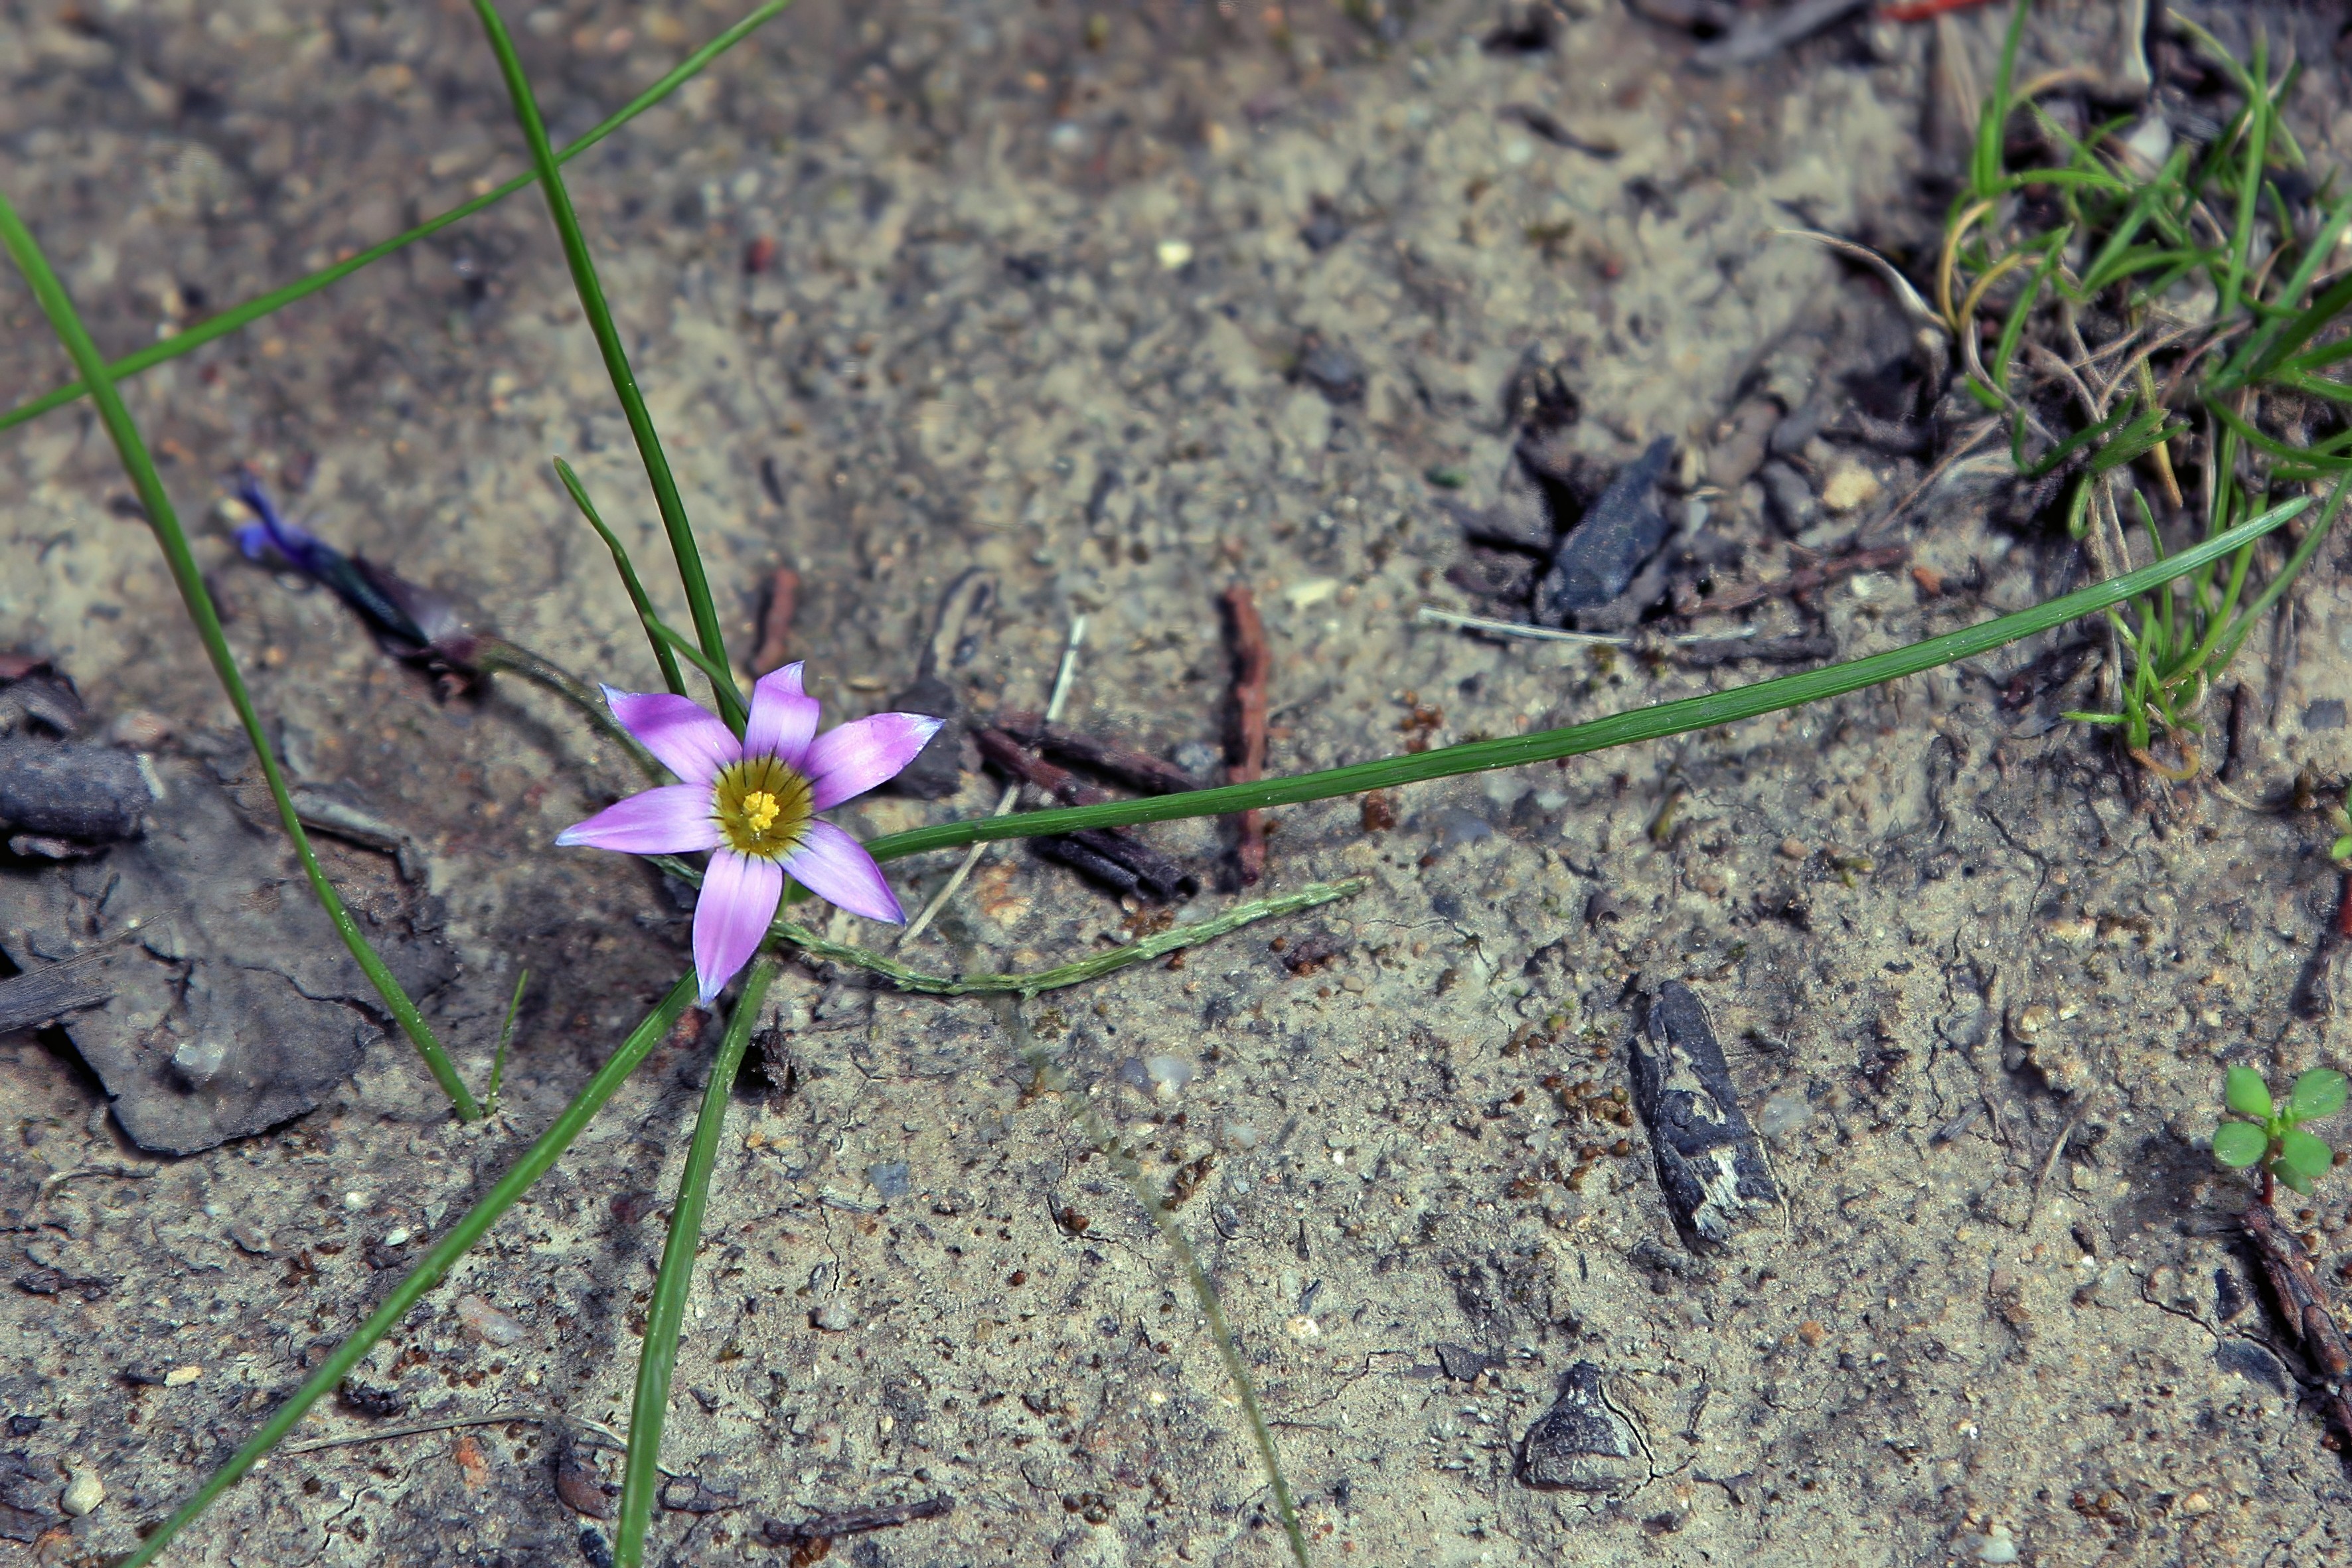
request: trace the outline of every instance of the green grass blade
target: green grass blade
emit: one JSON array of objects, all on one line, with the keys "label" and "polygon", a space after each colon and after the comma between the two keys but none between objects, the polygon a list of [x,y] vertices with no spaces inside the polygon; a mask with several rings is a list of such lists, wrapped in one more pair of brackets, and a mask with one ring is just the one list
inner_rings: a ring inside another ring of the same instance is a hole
[{"label": "green grass blade", "polygon": [[1982,106],[1971,163],[1970,184],[1977,198],[1990,198],[2001,194],[2005,128],[2011,109],[2015,68],[2030,9],[2029,0],[2018,0],[2005,38],[1995,81]]},{"label": "green grass blade", "polygon": [[559,456],[552,460],[558,476],[583,515],[607,546],[629,597],[642,623],[646,624],[648,639],[668,691],[682,697],[688,694],[674,655],[664,640],[651,630],[651,625],[658,619],[624,545],[601,518],[571,465]]},{"label": "green grass blade", "polygon": [[256,753],[284,828],[316,896],[348,949],[462,1117],[476,1120],[480,1110],[433,1032],[360,930],[319,862],[296,810],[257,712],[226,639],[219,616],[154,464],[79,312],[30,232],[5,196],[0,193],[0,237],[95,399],[97,409],[137,493],[193,623]]},{"label": "green grass blade", "polygon": [[[935,995],[1018,994],[1025,997],[1088,982],[1209,941],[1259,921],[1287,915],[1360,894],[1370,886],[1369,879],[1352,878],[1331,883],[1309,883],[1291,892],[1240,904],[1206,920],[1176,927],[1044,971],[1005,973],[975,973],[939,975],[922,973],[877,952],[820,938],[805,927],[781,918],[771,924],[771,936],[817,959],[848,965],[878,974],[901,989]],[[667,873],[699,887],[703,872],[673,856],[647,857]]]},{"label": "green grass blade", "polygon": [[530,971],[526,968],[520,972],[498,1039],[494,1054],[492,1068],[483,1102],[486,1115],[496,1114],[508,1053],[519,1017],[520,1008],[530,979]]},{"label": "green grass blade", "polygon": [[772,958],[762,958],[753,964],[711,1067],[673,1209],[642,1340],[614,1546],[615,1568],[639,1568],[652,1508],[660,1481],[658,1458],[683,1315],[690,1289],[710,1180],[730,1098],[754,1022],[778,966]]},{"label": "green grass blade", "polygon": [[1998,340],[1991,370],[1994,386],[2004,394],[2008,391],[2011,363],[2034,304],[2058,262],[2074,226],[2070,224],[2055,231],[2045,243],[2045,252],[2009,311]]},{"label": "green grass blade", "polygon": [[472,662],[486,673],[511,673],[541,686],[569,702],[627,755],[649,782],[657,784],[670,781],[668,771],[614,717],[600,693],[534,651],[493,636],[478,636]]},{"label": "green grass blade", "polygon": [[[147,345],[110,363],[109,370],[118,382],[191,352],[325,289],[369,265],[480,212],[535,182],[536,173],[520,175],[423,224],[273,291],[194,323],[168,340]],[[772,0],[698,49],[618,111],[560,152],[559,163],[579,156],[670,94],[766,22],[788,7],[793,0]],[[78,381],[0,414],[1,432],[85,396],[88,383]]]},{"label": "green grass blade", "polygon": [[2226,669],[2251,630],[2299,577],[2332,530],[2338,514],[2352,493],[2352,479],[2339,478],[2320,516],[2285,563],[2232,626],[2221,648],[2215,665],[2216,671]]},{"label": "green grass blade", "polygon": [[1240,1403],[1265,1473],[1293,1562],[1300,1568],[1311,1568],[1306,1536],[1263,1409],[1213,1284],[1172,1213],[1149,1182],[1136,1155],[1074,1087],[1048,1051],[1034,1037],[1018,1010],[1008,1004],[1008,1026],[1022,1058],[1039,1086],[1055,1094],[1083,1134],[1129,1185],[1186,1272],[1187,1281]]},{"label": "green grass blade", "polygon": [[1155,797],[940,824],[881,837],[865,846],[877,860],[971,844],[1282,806],[1462,774],[1541,763],[1740,721],[1838,696],[1970,658],[2132,598],[2200,568],[2263,535],[2309,507],[2309,498],[2297,498],[2158,563],[1994,620],[1869,657],[1698,697],[1656,704],[1579,725],[1513,737],[1465,743],[1326,771]]},{"label": "green grass blade", "polygon": [[[668,536],[703,654],[723,668],[727,658],[723,635],[696,541],[665,453],[626,356],[533,95],[510,37],[491,0],[476,0],[475,6],[498,59],[583,310],[643,460]],[[740,735],[747,714],[730,682],[719,690],[720,714]]]},{"label": "green grass blade", "polygon": [[723,663],[715,662],[693,643],[656,616],[646,615],[642,624],[657,645],[667,644],[696,667],[711,684],[723,708],[730,701],[739,710],[744,704],[730,671]]},{"label": "green grass blade", "polygon": [[689,973],[680,978],[653,1012],[630,1035],[517,1163],[474,1207],[467,1211],[362,1324],[193,1496],[159,1526],[116,1568],[145,1568],[190,1524],[283,1439],[318,1400],[331,1392],[377,1342],[394,1329],[446,1274],[552,1165],[694,1000],[698,984]]},{"label": "green grass blade", "polygon": [[2253,236],[2264,161],[2274,112],[2263,83],[2266,77],[2265,45],[2257,37],[2253,72],[2246,79],[2249,89],[2249,117],[2239,185],[2237,207],[2215,321],[2225,325],[2235,316],[2245,279]]}]

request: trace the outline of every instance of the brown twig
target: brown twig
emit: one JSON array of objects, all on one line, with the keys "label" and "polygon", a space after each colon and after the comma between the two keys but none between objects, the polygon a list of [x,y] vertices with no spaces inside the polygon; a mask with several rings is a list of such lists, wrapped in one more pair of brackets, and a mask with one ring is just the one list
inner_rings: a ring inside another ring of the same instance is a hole
[{"label": "brown twig", "polygon": [[[1270,658],[1262,622],[1248,585],[1235,583],[1221,597],[1231,647],[1233,667],[1233,728],[1227,742],[1227,778],[1232,783],[1257,782],[1263,775],[1265,758]],[[1263,878],[1266,858],[1265,830],[1262,813],[1254,809],[1239,814],[1235,864],[1242,885],[1253,885]]]},{"label": "brown twig", "polygon": [[991,726],[975,729],[973,736],[984,759],[1008,776],[1038,788],[1067,805],[1076,806],[1097,805],[1111,798],[1104,792],[1085,783],[1065,769],[1036,756],[1003,729]]},{"label": "brown twig", "polygon": [[1857,551],[1840,557],[1801,568],[1771,582],[1738,586],[1713,597],[1697,600],[1687,607],[1676,605],[1677,611],[1687,616],[1739,610],[1771,597],[1791,596],[1812,592],[1843,576],[1899,565],[1908,558],[1908,545],[1895,545]]},{"label": "brown twig", "polygon": [[760,640],[751,666],[754,676],[763,676],[789,663],[789,640],[797,605],[799,581],[797,573],[790,567],[779,567],[772,574],[760,620]]},{"label": "brown twig", "polygon": [[[1104,828],[1035,839],[1035,851],[1103,882],[1120,894],[1137,893],[1161,901],[1195,893],[1199,882],[1182,867],[1126,830]],[[1072,805],[1090,805],[1111,798],[1064,769],[1034,755],[1003,730],[985,726],[973,732],[983,757],[1002,773]]]},{"label": "brown twig", "polygon": [[909,1503],[855,1508],[814,1515],[794,1523],[771,1519],[762,1523],[758,1539],[770,1547],[787,1547],[904,1525],[910,1522],[943,1517],[951,1511],[955,1502],[950,1495],[941,1494]]},{"label": "brown twig", "polygon": [[1034,712],[1007,710],[995,715],[998,728],[1045,754],[1087,769],[1146,795],[1185,793],[1202,787],[1201,782],[1175,764],[1134,747],[1048,722]]},{"label": "brown twig", "polygon": [[2333,1317],[2333,1305],[2312,1268],[2309,1256],[2300,1240],[2279,1226],[2268,1204],[2255,1204],[2244,1211],[2240,1223],[2256,1249],[2287,1327],[2324,1381],[2323,1402],[2330,1417],[2347,1444],[2352,1444],[2352,1394],[2347,1394],[2347,1379],[2352,1379],[2352,1348]]}]

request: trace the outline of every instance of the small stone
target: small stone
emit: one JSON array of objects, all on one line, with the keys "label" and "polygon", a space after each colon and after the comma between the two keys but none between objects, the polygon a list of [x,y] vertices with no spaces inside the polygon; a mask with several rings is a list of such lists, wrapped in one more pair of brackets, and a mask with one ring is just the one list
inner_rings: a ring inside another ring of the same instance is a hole
[{"label": "small stone", "polygon": [[1807,1320],[1800,1324],[1797,1331],[1798,1337],[1808,1348],[1816,1348],[1822,1344],[1827,1336],[1826,1327],[1817,1320]]},{"label": "small stone", "polygon": [[910,1166],[906,1161],[871,1164],[867,1167],[866,1173],[877,1194],[885,1202],[893,1202],[906,1197],[911,1190]]},{"label": "small stone", "polygon": [[353,1190],[342,1194],[342,1205],[348,1212],[358,1213],[367,1207],[368,1200],[367,1194],[361,1191]]},{"label": "small stone", "polygon": [[1987,1563],[2002,1564],[2016,1563],[2020,1559],[2020,1553],[2008,1528],[2001,1523],[1994,1523],[1975,1544],[1975,1555],[1978,1561]]},{"label": "small stone", "polygon": [[1193,247],[1189,242],[1180,239],[1171,239],[1160,242],[1156,248],[1156,255],[1159,264],[1163,270],[1172,271],[1179,270],[1192,260],[1194,253]]},{"label": "small stone", "polygon": [[2200,1490],[2192,1490],[2181,1500],[2180,1509],[2185,1515],[2200,1516],[2211,1512],[2215,1506],[2211,1497]]},{"label": "small stone", "polygon": [[1846,513],[1866,504],[1879,495],[1883,487],[1879,479],[1868,470],[1855,464],[1846,463],[1833,469],[1823,485],[1821,497],[1823,505],[1832,512]]},{"label": "small stone", "polygon": [[1311,1341],[1320,1337],[1321,1331],[1319,1325],[1315,1319],[1308,1315],[1301,1313],[1291,1316],[1286,1322],[1286,1331],[1292,1337],[1302,1342]]},{"label": "small stone", "polygon": [[1812,1116],[1812,1108],[1808,1097],[1800,1090],[1783,1090],[1769,1097],[1759,1109],[1755,1121],[1758,1131],[1768,1138],[1779,1139],[1804,1125]]},{"label": "small stone", "polygon": [[846,1331],[856,1326],[857,1320],[855,1313],[844,1303],[835,1300],[812,1311],[810,1321],[815,1329],[831,1332]]},{"label": "small stone", "polygon": [[85,1468],[68,1468],[68,1480],[59,1498],[59,1506],[66,1514],[75,1517],[86,1516],[101,1504],[106,1496],[104,1485],[95,1469]]},{"label": "small stone", "polygon": [[189,1364],[173,1368],[164,1374],[163,1381],[164,1387],[183,1387],[202,1378],[204,1370],[201,1365]]},{"label": "small stone", "polygon": [[470,1338],[495,1346],[509,1346],[522,1341],[526,1331],[521,1323],[478,1295],[469,1293],[459,1298],[455,1306],[462,1331]]},{"label": "small stone", "polygon": [[1197,1076],[1197,1068],[1189,1059],[1172,1055],[1155,1054],[1143,1058],[1143,1065],[1154,1098],[1163,1102],[1173,1101]]},{"label": "small stone", "polygon": [[107,732],[110,742],[135,751],[149,752],[156,750],[175,732],[175,726],[170,719],[150,710],[132,709],[120,713],[110,723]]},{"label": "small stone", "polygon": [[1785,837],[1779,847],[1780,853],[1785,858],[1794,860],[1802,860],[1810,851],[1802,840],[1793,836]]}]

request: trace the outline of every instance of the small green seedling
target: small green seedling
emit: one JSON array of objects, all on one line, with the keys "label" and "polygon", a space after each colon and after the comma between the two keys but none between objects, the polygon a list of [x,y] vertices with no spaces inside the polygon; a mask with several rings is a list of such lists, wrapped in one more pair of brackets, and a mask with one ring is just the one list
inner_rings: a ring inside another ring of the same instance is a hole
[{"label": "small green seedling", "polygon": [[2334,1114],[2347,1104],[2347,1080],[2344,1073],[2326,1068],[2312,1069],[2296,1078],[2285,1105],[2275,1105],[2262,1074],[2247,1067],[2231,1067],[2226,1076],[2225,1100],[2230,1110],[2249,1120],[2223,1121],[2213,1135],[2212,1151],[2221,1164],[2237,1170],[2260,1164],[2265,1179],[2263,1198],[2268,1201],[2272,1177],[2306,1197],[2316,1180],[2333,1167],[2334,1152],[2321,1139],[2301,1130],[2300,1123]]},{"label": "small green seedling", "polygon": [[2337,833],[2329,851],[2330,858],[2339,866],[2352,868],[2352,784],[2347,784],[2344,803],[2327,810],[2325,815],[2328,823]]}]

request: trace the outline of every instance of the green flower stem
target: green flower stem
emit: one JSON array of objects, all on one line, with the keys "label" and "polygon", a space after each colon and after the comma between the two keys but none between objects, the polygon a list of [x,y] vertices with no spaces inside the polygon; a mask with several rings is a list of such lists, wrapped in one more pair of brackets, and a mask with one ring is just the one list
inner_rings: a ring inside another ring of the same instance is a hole
[{"label": "green flower stem", "polygon": [[572,468],[560,456],[552,460],[560,479],[587,521],[606,545],[640,622],[646,626],[648,639],[668,691],[677,696],[688,695],[673,650],[651,628],[656,616],[625,546],[601,518]]},{"label": "green flower stem", "polygon": [[469,662],[486,673],[509,673],[539,684],[569,702],[607,737],[619,745],[651,783],[658,784],[671,781],[668,773],[612,714],[599,693],[551,661],[525,647],[493,636],[478,635]]},{"label": "green flower stem", "polygon": [[352,956],[464,1119],[478,1119],[479,1108],[433,1032],[360,930],[316,858],[225,635],[219,616],[153,461],[79,312],[30,232],[7,199],[0,193],[0,237],[94,397],[100,416],[117,448],[192,620],[256,753],[281,821],[316,896]]},{"label": "green flower stem", "polygon": [[765,956],[752,966],[710,1068],[699,1113],[680,1180],[642,1341],[614,1547],[616,1568],[637,1568],[642,1562],[646,1531],[660,1479],[658,1458],[684,1311],[690,1290],[710,1181],[730,1099],[753,1025],[779,965]]},{"label": "green flower stem", "polygon": [[1014,994],[1025,998],[1047,991],[1078,984],[1209,941],[1261,920],[1286,915],[1356,895],[1370,886],[1370,879],[1359,877],[1333,883],[1311,883],[1295,891],[1239,905],[1208,920],[1176,927],[1069,963],[1030,973],[977,973],[943,976],[922,973],[876,952],[827,941],[793,923],[780,919],[771,928],[771,935],[815,957],[868,970],[907,991],[950,996],[986,994]]},{"label": "green flower stem", "polygon": [[[377,260],[467,218],[534,183],[536,172],[520,175],[423,224],[269,293],[196,322],[172,338],[142,348],[112,363],[109,372],[118,382],[191,352],[325,289]],[[692,54],[632,101],[556,154],[560,163],[575,158],[664,99],[760,26],[787,8],[793,0],[772,0]],[[85,379],[62,387],[0,414],[0,432],[83,397],[89,384]]]},{"label": "green flower stem", "polygon": [[[938,995],[1017,994],[1024,997],[1082,984],[1191,946],[1199,945],[1258,921],[1287,915],[1357,895],[1370,887],[1370,879],[1356,877],[1331,883],[1310,883],[1296,890],[1236,906],[1207,920],[1173,927],[1119,947],[1046,970],[1024,973],[927,974],[875,952],[824,939],[797,923],[780,917],[771,923],[769,936],[821,960],[846,964],[873,973],[908,991]],[[699,889],[705,873],[699,868],[674,856],[657,855],[645,858],[669,875]]]},{"label": "green flower stem", "polygon": [[989,841],[1210,816],[1298,804],[1466,773],[1550,761],[1744,721],[1843,695],[1973,657],[2132,598],[2192,572],[2247,544],[2305,510],[2310,499],[2297,498],[2158,563],[2014,614],[1884,653],[1696,698],[1660,703],[1582,724],[1516,737],[1465,743],[1317,773],[1135,800],[954,822],[887,835],[865,845],[877,861]]},{"label": "green flower stem", "polygon": [[705,677],[724,703],[730,696],[740,708],[741,699],[723,659],[714,659],[656,616],[647,613],[641,616],[641,621],[649,637],[658,646],[667,645],[693,664]]},{"label": "green flower stem", "polygon": [[187,1501],[152,1532],[117,1568],[145,1568],[215,1500],[249,1471],[294,1428],[315,1403],[333,1390],[375,1344],[386,1336],[560,1157],[694,1000],[697,989],[693,975],[682,976],[656,1007],[623,1043],[530,1148],[478,1204],[466,1213],[367,1319]]},{"label": "green flower stem", "polygon": [[[534,98],[510,37],[491,0],[476,0],[475,6],[497,57],[583,307],[638,448],[669,539],[698,637],[705,655],[723,669],[727,658],[723,635],[695,538],[664,450],[632,371]],[[718,692],[722,717],[740,735],[747,715],[741,700],[730,680]]]}]

